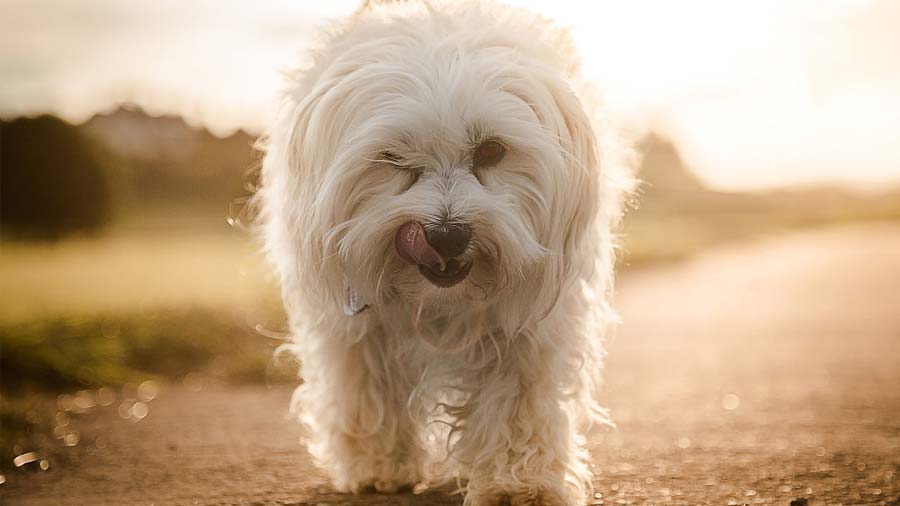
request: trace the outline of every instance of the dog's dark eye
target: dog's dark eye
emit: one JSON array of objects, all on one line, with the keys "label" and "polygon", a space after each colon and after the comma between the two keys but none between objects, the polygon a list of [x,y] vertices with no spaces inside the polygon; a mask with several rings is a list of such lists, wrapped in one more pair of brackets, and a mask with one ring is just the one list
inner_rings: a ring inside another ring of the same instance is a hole
[{"label": "dog's dark eye", "polygon": [[396,154],[392,152],[388,151],[384,151],[379,154],[377,161],[387,163],[398,167],[399,168],[403,168],[405,167],[403,158]]},{"label": "dog's dark eye", "polygon": [[389,164],[395,169],[408,176],[408,181],[402,191],[408,190],[411,186],[417,182],[421,173],[421,169],[416,168],[409,165],[407,160],[400,156],[390,151],[384,151],[378,154],[376,161],[379,162]]},{"label": "dog's dark eye", "polygon": [[493,166],[500,162],[506,153],[506,149],[504,145],[495,140],[486,140],[477,146],[473,153],[473,164],[474,168],[479,168]]}]

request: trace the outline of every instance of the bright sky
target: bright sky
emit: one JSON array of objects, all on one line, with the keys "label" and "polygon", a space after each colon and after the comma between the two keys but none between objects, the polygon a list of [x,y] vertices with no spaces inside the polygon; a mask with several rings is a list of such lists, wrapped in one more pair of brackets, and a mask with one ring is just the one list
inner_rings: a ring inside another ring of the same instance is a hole
[{"label": "bright sky", "polygon": [[[844,182],[871,189],[900,181],[900,4],[897,0],[597,0],[510,0],[554,18],[571,27],[584,59],[586,73],[604,92],[614,119],[635,134],[652,127],[672,137],[701,177],[719,188],[748,188],[815,182]],[[279,70],[295,63],[322,21],[352,12],[361,0],[303,2],[296,0],[0,0],[0,116],[50,111],[79,122],[122,101],[135,101],[152,113],[176,112],[221,134],[242,127],[259,131],[271,116],[280,83]]]}]

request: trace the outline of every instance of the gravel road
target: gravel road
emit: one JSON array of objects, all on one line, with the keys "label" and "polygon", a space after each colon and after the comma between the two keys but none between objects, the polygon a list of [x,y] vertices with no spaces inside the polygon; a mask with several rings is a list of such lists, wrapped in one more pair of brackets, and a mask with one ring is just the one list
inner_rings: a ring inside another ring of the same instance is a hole
[{"label": "gravel road", "polygon": [[[594,431],[590,441],[597,473],[595,504],[804,504],[871,504],[900,505],[900,225],[882,224],[817,230],[720,248],[685,261],[625,272],[616,299],[625,323],[610,344],[604,403],[610,407],[618,429]],[[140,422],[120,418],[115,404],[72,421],[81,434],[79,444],[65,450],[66,460],[45,471],[14,471],[0,488],[0,502],[5,505],[231,505],[244,504],[331,505],[460,505],[461,498],[449,489],[428,490],[421,494],[352,496],[333,493],[299,444],[300,430],[287,415],[289,388],[204,386],[164,387]]]}]

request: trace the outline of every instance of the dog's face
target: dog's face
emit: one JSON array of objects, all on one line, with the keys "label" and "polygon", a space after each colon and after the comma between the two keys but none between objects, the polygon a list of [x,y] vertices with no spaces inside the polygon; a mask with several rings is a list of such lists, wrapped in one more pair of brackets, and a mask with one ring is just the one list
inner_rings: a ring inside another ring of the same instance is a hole
[{"label": "dog's face", "polygon": [[[399,82],[387,83],[379,76],[376,87],[401,88],[403,93],[370,94],[375,132],[365,120],[350,125],[348,137],[360,136],[359,164],[335,167],[333,198],[355,203],[335,224],[335,239],[351,277],[360,287],[376,282],[376,296],[386,290],[408,300],[431,299],[442,302],[458,299],[480,300],[497,294],[515,278],[527,276],[547,252],[547,234],[559,218],[553,213],[568,188],[555,168],[563,166],[565,156],[550,132],[543,128],[527,99],[506,91],[507,78],[476,79],[496,73],[495,61],[458,61],[455,78],[403,79],[416,74],[399,59],[393,72]],[[356,128],[368,132],[356,135]]]},{"label": "dog's face", "polygon": [[[370,305],[399,301],[423,308],[483,305],[516,299],[540,312],[542,299],[552,302],[564,284],[574,281],[589,262],[580,251],[598,208],[598,160],[590,121],[567,83],[564,68],[549,55],[531,52],[526,36],[496,25],[485,33],[477,27],[441,31],[441,24],[474,22],[456,19],[429,20],[430,30],[420,26],[424,21],[406,18],[387,22],[376,20],[349,36],[337,36],[300,82],[295,104],[283,117],[280,128],[288,134],[272,140],[288,149],[267,155],[268,199],[281,198],[281,207],[268,212],[285,218],[292,247],[301,252],[296,269],[314,269],[339,300],[348,285]],[[273,164],[284,166],[284,173],[273,173]]]}]

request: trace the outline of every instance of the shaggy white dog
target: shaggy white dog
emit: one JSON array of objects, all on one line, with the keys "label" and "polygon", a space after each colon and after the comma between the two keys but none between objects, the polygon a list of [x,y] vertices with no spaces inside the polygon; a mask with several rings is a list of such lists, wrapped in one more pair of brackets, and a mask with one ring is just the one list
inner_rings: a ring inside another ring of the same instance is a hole
[{"label": "shaggy white dog", "polygon": [[278,118],[268,135],[259,202],[268,254],[279,274],[291,328],[303,360],[302,383],[294,398],[310,431],[309,449],[340,491],[393,491],[452,472],[466,483],[466,505],[581,505],[592,484],[584,433],[590,423],[606,418],[594,400],[603,353],[602,340],[613,315],[607,303],[613,279],[613,226],[620,216],[619,153],[606,130],[597,127],[578,95],[578,62],[566,32],[528,12],[482,3],[416,4],[368,6],[328,33],[309,66],[295,73]]}]

